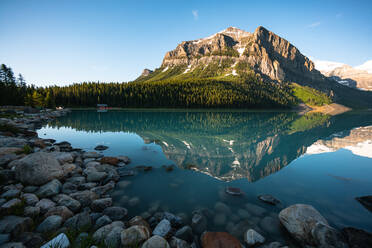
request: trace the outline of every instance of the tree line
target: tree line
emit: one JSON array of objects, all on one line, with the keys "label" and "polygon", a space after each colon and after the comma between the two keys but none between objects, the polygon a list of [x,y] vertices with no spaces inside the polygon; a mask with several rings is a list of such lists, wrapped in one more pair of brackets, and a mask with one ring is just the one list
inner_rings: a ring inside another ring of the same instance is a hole
[{"label": "tree line", "polygon": [[171,79],[153,82],[106,83],[96,82],[86,82],[65,86],[34,87],[33,85],[27,86],[21,74],[16,80],[11,69],[5,65],[1,65],[0,90],[1,88],[1,101],[0,105],[26,105],[36,107],[43,107],[54,108],[55,106],[74,107],[94,107],[99,103],[103,103],[107,104],[111,107],[157,107],[190,108],[283,108],[292,106],[297,101],[293,94],[291,87],[286,84],[271,83],[262,81],[257,78],[247,77],[226,77],[226,79],[206,78]]}]

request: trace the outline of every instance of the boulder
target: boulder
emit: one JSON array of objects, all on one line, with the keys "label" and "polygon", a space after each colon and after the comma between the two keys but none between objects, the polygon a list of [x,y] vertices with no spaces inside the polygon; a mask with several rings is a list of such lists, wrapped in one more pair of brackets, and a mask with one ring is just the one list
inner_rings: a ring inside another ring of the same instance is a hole
[{"label": "boulder", "polygon": [[192,229],[198,234],[200,234],[204,232],[207,228],[207,221],[206,217],[200,214],[194,214],[192,218],[192,222],[191,225]]},{"label": "boulder", "polygon": [[38,217],[40,213],[40,209],[41,208],[32,206],[28,206],[24,208],[24,216],[30,217],[33,218]]},{"label": "boulder", "polygon": [[16,161],[16,166],[15,171],[17,179],[21,181],[22,183],[32,185],[42,185],[54,179],[59,179],[63,177],[64,173],[59,163],[51,154],[43,152],[37,152],[28,155],[21,159]]},{"label": "boulder", "polygon": [[17,213],[21,210],[23,210],[23,204],[21,200],[17,198],[13,198],[15,199],[12,199],[3,204],[2,205],[0,208],[1,211],[0,212],[4,214],[14,214],[18,215],[21,213]]},{"label": "boulder", "polygon": [[104,240],[104,244],[105,243],[107,247],[113,248],[117,248],[121,247],[121,234],[124,229],[123,227],[119,226],[114,226],[111,231],[107,234]]},{"label": "boulder", "polygon": [[313,207],[309,205],[301,204],[296,204],[288,207],[282,210],[279,214],[279,218],[281,223],[287,230],[291,235],[293,237],[303,244],[316,245],[316,243],[312,235],[312,231],[315,227],[317,223],[322,223],[328,226],[328,223],[324,217]]},{"label": "boulder", "polygon": [[57,205],[56,204],[56,203],[50,200],[51,199],[43,198],[45,199],[41,199],[38,203],[37,202],[35,206],[40,208],[40,213],[43,214],[47,212],[47,211]]},{"label": "boulder", "polygon": [[59,206],[65,206],[69,209],[74,212],[78,212],[81,207],[81,206],[80,202],[65,194],[61,194],[54,196],[53,199]]},{"label": "boulder", "polygon": [[214,221],[214,225],[219,226],[223,226],[225,224],[226,220],[226,215],[222,213],[218,213],[214,216],[213,223]]},{"label": "boulder", "polygon": [[87,181],[90,182],[99,182],[101,181],[107,177],[107,173],[105,172],[100,172],[94,167],[88,167],[88,168],[84,170],[84,173],[87,177]]},{"label": "boulder", "polygon": [[279,204],[280,202],[280,201],[271,195],[266,194],[264,195],[260,195],[259,194],[258,199],[266,203],[273,205]]},{"label": "boulder", "polygon": [[189,226],[185,226],[176,231],[176,232],[174,236],[180,239],[184,240],[188,242],[192,242],[193,240],[193,235],[192,228]]},{"label": "boulder", "polygon": [[228,233],[224,232],[205,232],[201,237],[202,248],[242,248],[242,246],[239,241],[233,236]]},{"label": "boulder", "polygon": [[169,243],[170,247],[173,248],[191,248],[191,246],[184,240],[174,237],[172,237]]},{"label": "boulder", "polygon": [[93,201],[99,198],[99,196],[95,193],[94,192],[89,190],[84,190],[86,191],[81,191],[74,193],[73,192],[70,196],[80,202],[81,206],[84,207],[90,206]]},{"label": "boulder", "polygon": [[343,228],[342,232],[346,238],[347,242],[348,243],[350,248],[368,248],[372,247],[372,233],[367,232],[363,230],[354,228],[352,227],[346,227],[348,228]]},{"label": "boulder", "polygon": [[94,149],[94,150],[101,151],[108,149],[108,146],[102,145],[97,145]]},{"label": "boulder", "polygon": [[124,223],[120,221],[116,221],[102,227],[97,230],[96,231],[93,235],[93,240],[98,243],[104,240],[104,239],[109,233],[113,228],[118,226],[124,228]]},{"label": "boulder", "polygon": [[110,182],[102,186],[95,187],[90,190],[98,195],[103,195],[110,191],[110,190],[114,189],[115,185],[116,184],[112,181],[110,181]]},{"label": "boulder", "polygon": [[10,189],[8,190],[2,194],[1,195],[0,197],[3,198],[9,199],[18,197],[19,196],[21,191],[18,189]]},{"label": "boulder", "polygon": [[149,239],[150,235],[150,231],[147,227],[135,225],[123,230],[121,233],[121,244],[125,247],[137,246],[148,239]]},{"label": "boulder", "polygon": [[253,245],[261,244],[265,242],[265,238],[260,234],[254,230],[252,229],[248,229],[250,230],[247,230],[244,236],[244,239],[246,243],[250,246],[255,246]]},{"label": "boulder", "polygon": [[55,215],[50,215],[52,216],[48,216],[41,224],[40,223],[36,230],[38,232],[43,233],[56,231],[62,224],[63,220],[61,216]]},{"label": "boulder", "polygon": [[164,219],[166,219],[170,222],[172,226],[178,226],[182,224],[182,219],[180,217],[173,214],[169,212],[164,212]]},{"label": "boulder", "polygon": [[92,221],[90,216],[88,212],[82,212],[78,214],[77,214],[66,220],[66,221],[64,224],[65,227],[76,230],[80,230],[84,228],[85,229],[89,229],[92,225]]},{"label": "boulder", "polygon": [[144,226],[148,228],[150,228],[150,227],[147,221],[145,220],[140,216],[137,216],[133,217],[133,218],[129,220],[128,224],[130,225],[128,226],[140,225]]},{"label": "boulder", "polygon": [[53,215],[57,215],[62,217],[63,221],[65,221],[73,216],[73,213],[65,206],[57,206],[48,210],[44,217],[52,216]]},{"label": "boulder", "polygon": [[246,205],[245,203],[246,210],[250,213],[256,216],[261,216],[265,214],[266,211],[267,210],[257,205],[251,203],[247,203]]},{"label": "boulder", "polygon": [[41,186],[35,193],[39,198],[44,198],[51,197],[57,195],[61,191],[62,187],[62,185],[59,180],[55,179],[53,179],[53,180]]},{"label": "boulder", "polygon": [[236,196],[240,196],[244,194],[244,193],[240,188],[232,187],[226,187],[225,192],[230,195]]},{"label": "boulder", "polygon": [[17,159],[17,155],[13,153],[8,153],[10,154],[7,154],[0,156],[0,166],[2,166],[6,165],[10,162]]},{"label": "boulder", "polygon": [[153,236],[144,242],[141,248],[170,248],[170,246],[166,240],[163,237],[156,235],[154,236]]},{"label": "boulder", "polygon": [[102,159],[101,157],[100,163],[104,164],[108,164],[112,165],[117,166],[119,162],[119,159],[115,157],[103,157]]},{"label": "boulder", "polygon": [[0,220],[0,233],[9,233],[14,236],[18,236],[20,233],[28,231],[32,228],[33,222],[32,218],[27,217],[23,217],[15,216],[9,215],[11,216],[6,216],[1,219]]},{"label": "boulder", "polygon": [[67,152],[51,152],[53,153],[49,153],[56,158],[61,165],[68,163],[72,163],[74,159],[73,158],[72,154]]},{"label": "boulder", "polygon": [[348,248],[348,246],[345,242],[344,238],[340,232],[333,228],[323,223],[319,222],[318,222],[312,230],[312,235],[316,243],[317,247],[326,248],[330,247],[339,248]]},{"label": "boulder", "polygon": [[112,223],[112,221],[108,216],[104,215],[100,217],[96,220],[95,224],[94,229],[96,229],[96,230],[104,226]]},{"label": "boulder", "polygon": [[0,248],[27,248],[20,242],[8,242],[10,243],[6,243],[0,246]]},{"label": "boulder", "polygon": [[99,158],[103,157],[103,155],[96,152],[86,152],[84,153],[83,154],[83,159],[92,158],[96,159]]},{"label": "boulder", "polygon": [[44,243],[44,239],[42,235],[42,234],[34,232],[24,232],[18,236],[16,240],[18,241],[16,242],[22,242],[26,247],[31,248],[38,248]]},{"label": "boulder", "polygon": [[122,162],[126,164],[129,164],[131,161],[129,157],[125,156],[119,156],[116,158],[118,158],[120,162]]},{"label": "boulder", "polygon": [[22,197],[26,204],[26,205],[31,206],[35,206],[39,201],[39,199],[35,194],[31,193],[24,193]]},{"label": "boulder", "polygon": [[101,212],[108,207],[112,206],[112,198],[101,198],[103,199],[98,199],[93,201],[91,205],[91,209],[96,212]]},{"label": "boulder", "polygon": [[171,228],[171,223],[166,219],[162,219],[157,225],[153,231],[153,235],[157,235],[163,237],[164,237],[170,232]]},{"label": "boulder", "polygon": [[368,195],[370,196],[365,196],[354,198],[360,203],[367,209],[371,212],[372,212],[372,195]]},{"label": "boulder", "polygon": [[70,243],[68,237],[63,233],[62,233],[57,236],[39,248],[46,248],[55,247],[62,248],[66,248],[70,247]]},{"label": "boulder", "polygon": [[103,213],[103,214],[108,216],[110,219],[114,221],[121,220],[126,216],[128,212],[127,209],[123,208],[124,207],[120,207],[112,206],[114,207],[109,207],[104,210]]},{"label": "boulder", "polygon": [[62,187],[62,193],[67,194],[71,194],[76,192],[77,190],[78,192],[78,185],[72,182],[65,182]]}]

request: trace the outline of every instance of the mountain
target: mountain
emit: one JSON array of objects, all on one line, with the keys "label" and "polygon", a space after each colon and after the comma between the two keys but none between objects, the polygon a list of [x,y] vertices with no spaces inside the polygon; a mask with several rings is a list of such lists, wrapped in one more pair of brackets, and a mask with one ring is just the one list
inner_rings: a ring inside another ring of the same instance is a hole
[{"label": "mountain", "polygon": [[335,80],[339,83],[353,88],[357,88],[363,90],[372,91],[372,60],[368,61],[362,65],[354,67],[344,64],[335,62],[323,61],[315,61],[315,65],[318,70],[323,74],[328,77],[330,77]]},{"label": "mountain", "polygon": [[[285,99],[286,104],[281,101],[280,105],[293,104],[290,94],[286,88],[283,92],[279,89],[285,87],[285,82],[294,82],[301,86],[306,86],[322,92],[331,98],[335,102],[351,107],[360,108],[372,107],[372,95],[340,84],[320,73],[315,67],[314,63],[287,40],[260,26],[252,33],[234,27],[230,27],[222,31],[205,38],[181,42],[175,49],[166,53],[160,67],[147,76],[141,76],[133,82],[156,82],[173,81],[191,83],[196,80],[206,82],[211,79],[230,84],[234,86],[250,85],[250,89],[243,94],[251,94],[255,90],[257,95],[250,95],[248,99],[252,98],[256,100],[261,96],[266,98],[274,92],[278,92],[274,99],[265,99],[265,102],[275,102],[279,99]],[[299,94],[295,96],[301,101],[307,100],[300,97],[305,94]],[[262,87],[259,82],[266,82],[266,86]],[[272,89],[269,93],[265,91]]]}]

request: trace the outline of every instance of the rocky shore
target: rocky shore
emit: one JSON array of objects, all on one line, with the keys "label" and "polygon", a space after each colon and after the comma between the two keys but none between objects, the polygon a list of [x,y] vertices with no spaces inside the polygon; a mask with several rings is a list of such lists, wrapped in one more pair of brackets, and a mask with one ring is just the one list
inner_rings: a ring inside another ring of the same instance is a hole
[{"label": "rocky shore", "polygon": [[[132,171],[125,166],[131,162],[127,156],[106,157],[97,152],[91,152],[72,147],[67,141],[58,143],[54,140],[39,138],[35,130],[45,123],[68,113],[68,110],[48,111],[39,112],[28,109],[19,109],[2,112],[0,120],[0,248],[45,247],[139,247],[146,248],[167,247],[178,248],[271,247],[372,247],[372,234],[351,227],[340,230],[333,228],[321,214],[310,205],[298,204],[282,209],[277,217],[290,240],[287,244],[271,241],[257,230],[251,229],[241,230],[244,234],[244,242],[226,232],[212,232],[207,230],[207,221],[208,209],[197,209],[191,213],[191,221],[186,223],[181,216],[168,212],[157,210],[142,216],[131,217],[125,206],[115,206],[111,197],[112,192],[120,177],[131,175]],[[269,204],[275,205],[281,202],[268,194],[258,198]],[[225,194],[234,193],[238,198],[240,190],[236,188],[227,188]],[[225,207],[222,202],[217,209],[223,211]],[[95,150],[103,150],[108,147],[100,146]]]}]

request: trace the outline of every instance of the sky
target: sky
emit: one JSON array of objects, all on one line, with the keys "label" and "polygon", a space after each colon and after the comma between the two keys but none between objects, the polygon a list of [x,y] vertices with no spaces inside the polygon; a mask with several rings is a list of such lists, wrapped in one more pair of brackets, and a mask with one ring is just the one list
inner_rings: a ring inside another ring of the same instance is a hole
[{"label": "sky", "polygon": [[257,26],[263,26],[291,42],[304,54],[313,59],[341,62],[354,66],[359,65],[372,58],[372,1],[317,0],[309,1],[233,1],[196,1],[192,0],[152,1],[131,0],[127,1],[65,0],[61,1],[45,0],[0,0],[0,62],[10,66],[15,73],[22,73],[27,82],[38,86],[53,85],[63,85],[82,81],[124,82],[132,80],[139,76],[144,68],[154,69],[160,66],[165,53],[175,48],[180,42],[209,36],[230,26],[237,27],[253,33]]}]

